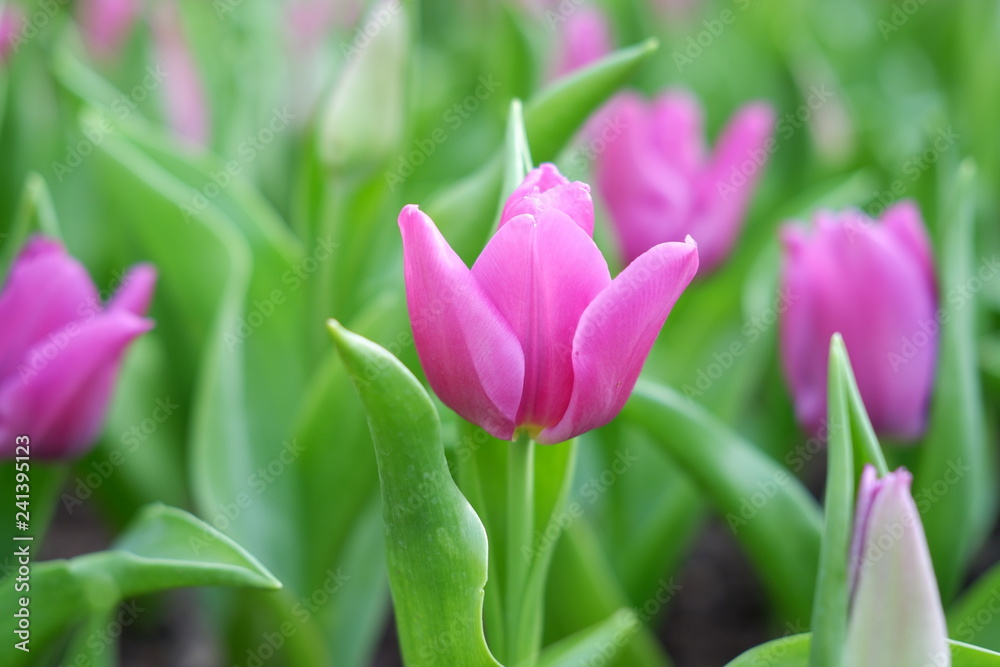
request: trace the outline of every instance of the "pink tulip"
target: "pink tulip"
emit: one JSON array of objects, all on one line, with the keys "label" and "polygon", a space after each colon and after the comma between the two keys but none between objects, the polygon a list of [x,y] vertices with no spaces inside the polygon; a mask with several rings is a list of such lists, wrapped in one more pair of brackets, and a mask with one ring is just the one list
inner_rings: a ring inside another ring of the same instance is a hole
[{"label": "pink tulip", "polygon": [[920,516],[910,492],[912,477],[904,468],[878,479],[874,468],[869,465],[864,469],[859,487],[851,555],[851,606],[843,664],[855,667],[903,667],[922,666],[947,667],[951,663],[944,612]]},{"label": "pink tulip", "polygon": [[199,71],[184,34],[179,9],[174,2],[167,2],[157,7],[156,19],[152,25],[157,59],[165,73],[164,84],[164,95],[167,123],[176,135],[196,146],[206,146],[209,140],[210,124],[209,112]]},{"label": "pink tulip", "polygon": [[617,235],[625,261],[630,262],[651,247],[667,241],[679,241],[689,234],[697,241],[705,270],[714,269],[727,257],[738,236],[752,194],[767,157],[774,149],[774,111],[764,103],[749,104],[736,113],[722,134],[712,156],[706,156],[702,126],[702,110],[694,96],[671,90],[650,103],[633,93],[619,94],[601,112],[608,121],[600,151],[596,150],[595,177]]},{"label": "pink tulip", "polygon": [[32,456],[47,459],[67,458],[82,454],[98,437],[115,384],[121,359],[130,342],[153,326],[144,316],[150,301],[156,275],[151,265],[133,266],[106,307],[101,304],[97,290],[83,266],[65,252],[58,242],[37,236],[28,241],[15,262],[0,297],[0,381],[0,456],[13,457],[15,437],[29,435]]},{"label": "pink tulip", "polygon": [[555,28],[560,32],[557,57],[551,78],[555,79],[564,76],[597,60],[611,52],[613,42],[607,19],[603,12],[597,7],[585,6],[578,9],[560,22]]},{"label": "pink tulip", "polygon": [[694,241],[656,245],[612,280],[605,260],[593,240],[593,206],[587,185],[566,180],[552,164],[545,164],[531,172],[506,202],[498,229],[470,271],[427,216],[414,205],[405,206],[399,217],[404,249],[405,283],[416,348],[432,388],[446,405],[500,439],[510,439],[521,429],[541,443],[558,443],[607,423],[619,412],[632,389],[650,349],[672,306],[698,270],[698,253]]},{"label": "pink tulip", "polygon": [[782,233],[785,250],[781,282],[789,304],[780,324],[782,360],[800,423],[809,430],[817,430],[826,412],[828,350],[832,334],[840,331],[854,367],[860,393],[877,432],[887,437],[910,440],[920,437],[925,430],[937,354],[937,299],[931,251],[918,208],[912,203],[905,202],[889,207],[878,224],[856,211],[818,213],[811,237],[795,226],[786,226]]},{"label": "pink tulip", "polygon": [[99,57],[107,58],[117,55],[133,27],[141,9],[139,0],[85,0],[79,4],[79,19],[84,37],[90,50]]},{"label": "pink tulip", "polygon": [[16,3],[0,2],[0,65],[8,61],[18,39],[24,20],[22,12]]}]

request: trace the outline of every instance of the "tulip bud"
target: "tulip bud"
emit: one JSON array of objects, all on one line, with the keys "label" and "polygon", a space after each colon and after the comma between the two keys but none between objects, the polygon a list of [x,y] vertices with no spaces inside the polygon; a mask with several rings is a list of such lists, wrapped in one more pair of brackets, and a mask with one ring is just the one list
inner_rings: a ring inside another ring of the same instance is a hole
[{"label": "tulip bud", "polygon": [[346,64],[333,90],[320,123],[319,138],[319,151],[324,163],[334,169],[344,169],[375,165],[387,158],[399,144],[403,131],[405,107],[405,81],[410,56],[408,52],[409,32],[407,13],[401,0],[384,0],[376,5],[356,32],[356,37],[345,53]]},{"label": "tulip bud", "polygon": [[854,367],[860,394],[876,431],[883,436],[904,440],[918,439],[925,431],[936,362],[938,333],[937,300],[931,251],[918,208],[908,201],[889,207],[878,224],[856,211],[817,214],[812,235],[789,225],[783,230],[784,254],[781,283],[788,305],[780,320],[782,365],[794,399],[797,418],[805,429],[817,432],[825,415],[827,382],[827,351],[832,334],[840,332]]},{"label": "tulip bud", "polygon": [[98,437],[115,384],[121,359],[130,342],[153,326],[145,317],[155,280],[155,270],[146,264],[134,267],[124,276],[121,286],[106,307],[100,303],[99,293],[83,267],[57,242],[41,237],[30,238],[14,263],[0,297],[0,370],[0,457],[13,457],[15,437],[29,435],[32,455],[45,459],[69,458],[82,454]]},{"label": "tulip bud", "polygon": [[79,19],[84,37],[90,51],[100,57],[112,57],[118,54],[127,36],[132,29],[141,7],[138,0],[83,0],[79,6]]},{"label": "tulip bud", "polygon": [[737,112],[723,132],[711,157],[706,155],[702,125],[702,111],[695,97],[674,90],[649,103],[634,93],[621,93],[602,110],[605,128],[592,130],[603,141],[595,151],[595,176],[620,244],[624,261],[630,262],[657,243],[682,240],[689,233],[697,242],[705,270],[713,270],[725,260],[736,241],[755,186],[774,145],[773,137],[774,113],[768,105],[760,103],[749,104]]},{"label": "tulip bud", "polygon": [[551,78],[555,79],[564,76],[597,60],[611,52],[612,48],[611,32],[605,14],[597,7],[585,6],[578,9],[557,27],[560,33],[557,57]]},{"label": "tulip bud", "polygon": [[904,468],[878,479],[874,468],[868,464],[863,472],[859,488],[851,556],[852,599],[843,664],[853,667],[949,667],[951,663],[944,613],[919,513],[910,492],[912,477]]},{"label": "tulip bud", "polygon": [[621,410],[633,387],[651,347],[671,308],[698,270],[698,251],[693,241],[660,244],[648,250],[612,281],[606,262],[593,240],[593,206],[587,185],[566,180],[553,165],[546,164],[530,172],[506,203],[498,229],[470,271],[447,243],[429,217],[413,205],[405,207],[398,218],[403,240],[406,292],[416,348],[432,388],[446,405],[500,439],[511,439],[519,429],[545,444],[560,442],[607,423]]}]

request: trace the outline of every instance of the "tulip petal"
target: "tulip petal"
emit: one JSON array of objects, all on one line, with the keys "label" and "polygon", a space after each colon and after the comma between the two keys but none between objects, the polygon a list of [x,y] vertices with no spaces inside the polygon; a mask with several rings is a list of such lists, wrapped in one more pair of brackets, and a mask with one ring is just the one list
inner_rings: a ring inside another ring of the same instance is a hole
[{"label": "tulip petal", "polygon": [[772,107],[763,103],[754,103],[741,108],[731,119],[719,139],[707,172],[700,184],[697,209],[694,213],[695,219],[700,220],[696,233],[705,269],[715,268],[728,255],[739,234],[750,201],[770,153],[775,117]]},{"label": "tulip petal", "polygon": [[574,332],[582,314],[594,298],[612,282],[604,257],[588,234],[561,210],[547,209],[536,216],[524,215],[513,218],[495,234],[473,266],[472,273],[513,330],[523,349],[525,362],[524,389],[516,420],[518,424],[544,426],[556,423],[564,412],[569,401],[573,383],[572,349]]},{"label": "tulip petal", "polygon": [[0,329],[0,378],[10,374],[32,346],[41,341],[51,332],[58,331],[69,323],[86,316],[96,314],[100,309],[99,295],[84,267],[75,259],[68,255],[60,243],[43,237],[33,237],[27,242],[15,261],[0,297],[0,322],[5,323]]},{"label": "tulip petal", "polygon": [[114,386],[122,356],[131,340],[153,327],[152,322],[125,312],[108,312],[81,323],[71,323],[28,352],[14,373],[6,376],[0,389],[0,442],[13,443],[16,435],[31,435],[33,450],[41,458],[59,458],[73,455],[91,444],[99,433]]},{"label": "tulip petal", "polygon": [[913,287],[926,285],[926,268],[884,225],[868,222],[859,226],[857,212],[846,212],[839,215],[817,214],[814,237],[788,243],[782,275],[782,287],[790,296],[790,304],[781,321],[782,362],[793,393],[797,418],[808,429],[817,432],[825,415],[827,352],[831,334],[841,332],[856,374],[859,389],[877,432],[892,437],[911,441],[924,431],[937,354],[936,298],[933,292]]},{"label": "tulip petal", "polygon": [[398,221],[403,240],[406,291],[415,344],[430,385],[443,402],[464,418],[479,425],[496,437],[509,440],[512,436],[524,378],[524,354],[511,326],[505,321],[470,271],[448,244],[429,217],[412,204],[401,211]]},{"label": "tulip petal", "polygon": [[573,339],[573,391],[567,410],[558,424],[543,431],[537,441],[544,443],[560,442],[607,423],[619,412],[630,394],[651,348],[671,309],[698,270],[698,253],[696,244],[690,237],[683,243],[665,243],[654,247],[635,260],[599,294],[583,313]]},{"label": "tulip petal", "polygon": [[560,174],[555,166],[549,163],[545,163],[528,173],[521,185],[511,194],[505,204],[501,217],[501,227],[514,217],[525,214],[536,215],[547,208],[555,208],[564,212],[590,236],[593,236],[594,220],[594,209],[589,186],[580,182],[570,182]]},{"label": "tulip petal", "polygon": [[650,112],[650,121],[649,132],[653,150],[681,173],[690,179],[698,175],[704,160],[705,147],[704,143],[703,114],[700,104],[694,96],[684,90],[672,90],[663,94],[653,102]]},{"label": "tulip petal", "polygon": [[944,614],[924,532],[917,508],[910,493],[911,475],[904,471],[896,471],[880,481],[882,488],[871,504],[857,586],[851,608],[843,664],[855,667],[945,667],[951,663]]},{"label": "tulip petal", "polygon": [[140,264],[131,268],[124,277],[121,285],[107,306],[107,310],[123,310],[142,317],[147,313],[152,296],[157,276],[155,268],[149,264]]},{"label": "tulip petal", "polygon": [[932,247],[919,209],[913,200],[904,200],[894,204],[886,209],[881,218],[881,222],[889,232],[894,235],[901,245],[909,249],[913,257],[918,260],[926,278],[925,288],[931,293],[937,293]]},{"label": "tulip petal", "polygon": [[647,250],[658,244],[669,241],[681,241],[691,230],[687,223],[694,200],[694,191],[687,176],[674,162],[653,149],[653,143],[650,138],[654,130],[651,112],[642,98],[634,93],[621,93],[610,102],[601,114],[615,130],[612,138],[605,140],[594,164],[597,185],[612,219],[625,262],[630,262]]}]

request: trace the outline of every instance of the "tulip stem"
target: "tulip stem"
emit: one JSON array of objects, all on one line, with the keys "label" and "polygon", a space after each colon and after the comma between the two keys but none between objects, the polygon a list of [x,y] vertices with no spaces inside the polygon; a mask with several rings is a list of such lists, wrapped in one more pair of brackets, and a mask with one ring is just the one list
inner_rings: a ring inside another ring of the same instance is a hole
[{"label": "tulip stem", "polygon": [[505,631],[507,642],[507,664],[531,664],[531,656],[524,655],[526,639],[523,635],[527,629],[521,627],[524,594],[531,564],[533,524],[534,519],[534,442],[530,437],[521,434],[508,448],[507,546],[507,573]]}]

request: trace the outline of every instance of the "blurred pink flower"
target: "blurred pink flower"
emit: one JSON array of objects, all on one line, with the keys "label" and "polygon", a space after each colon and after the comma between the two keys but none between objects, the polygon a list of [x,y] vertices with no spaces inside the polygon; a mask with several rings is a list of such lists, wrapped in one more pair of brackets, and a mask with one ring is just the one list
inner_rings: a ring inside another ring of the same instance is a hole
[{"label": "blurred pink flower", "polygon": [[105,306],[100,303],[98,291],[83,266],[65,252],[60,243],[40,236],[30,239],[16,259],[0,297],[0,320],[6,324],[0,331],[0,437],[2,457],[13,457],[15,436],[29,435],[32,456],[45,459],[67,458],[82,454],[98,437],[116,382],[120,362],[130,342],[154,325],[145,317],[157,275],[151,265],[136,265],[126,274],[118,291]]},{"label": "blurred pink flower", "polygon": [[544,164],[531,172],[505,203],[499,228],[470,270],[454,252],[429,218],[414,205],[405,206],[398,218],[403,240],[406,291],[417,351],[432,388],[450,408],[499,438],[510,439],[521,429],[543,444],[560,442],[607,423],[618,413],[629,396],[652,345],[672,307],[698,269],[698,251],[693,241],[655,245],[612,281],[606,262],[593,240],[593,206],[587,185],[566,180],[552,164]]},{"label": "blurred pink flower", "polygon": [[603,133],[604,140],[595,157],[595,179],[613,224],[625,261],[630,262],[656,244],[683,239],[688,233],[697,241],[705,271],[719,267],[737,240],[754,188],[769,154],[774,151],[774,111],[765,103],[751,103],[740,109],[725,128],[711,156],[706,155],[701,107],[692,95],[678,91],[668,91],[650,103],[634,93],[619,94],[600,113],[612,131]]},{"label": "blurred pink flower", "polygon": [[882,435],[907,440],[919,438],[925,430],[936,365],[938,333],[937,298],[931,249],[918,208],[911,202],[901,202],[887,209],[878,224],[857,211],[821,212],[815,216],[812,235],[790,224],[783,229],[784,258],[780,285],[788,296],[789,305],[780,322],[782,362],[794,399],[797,418],[806,429],[817,430],[826,411],[828,349],[833,332],[841,333],[854,368],[860,393],[876,430]]},{"label": "blurred pink flower", "polygon": [[184,35],[179,9],[174,1],[157,5],[153,26],[154,45],[158,64],[164,71],[163,94],[167,124],[176,135],[196,146],[206,146],[209,140],[210,122],[209,113],[200,73]]},{"label": "blurred pink flower", "polygon": [[20,8],[17,4],[8,2],[0,2],[0,64],[5,64],[9,59],[20,31],[24,22],[24,17]]},{"label": "blurred pink flower", "polygon": [[78,5],[78,15],[84,38],[90,51],[99,57],[106,58],[117,56],[133,27],[141,9],[141,0],[82,0]]},{"label": "blurred pink flower", "polygon": [[556,25],[558,35],[557,51],[553,69],[552,79],[564,76],[601,58],[612,51],[613,42],[608,21],[603,11],[593,6],[582,6]]},{"label": "blurred pink flower", "polygon": [[843,664],[855,667],[911,667],[917,665],[949,667],[951,660],[945,617],[920,515],[910,491],[912,476],[903,468],[877,479],[875,468],[869,465],[864,469],[859,486],[851,554],[851,591],[852,599]]}]

